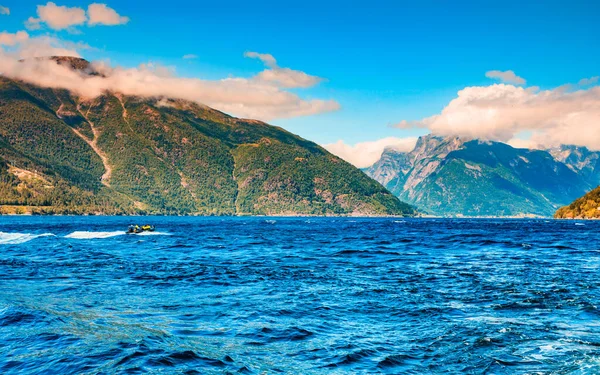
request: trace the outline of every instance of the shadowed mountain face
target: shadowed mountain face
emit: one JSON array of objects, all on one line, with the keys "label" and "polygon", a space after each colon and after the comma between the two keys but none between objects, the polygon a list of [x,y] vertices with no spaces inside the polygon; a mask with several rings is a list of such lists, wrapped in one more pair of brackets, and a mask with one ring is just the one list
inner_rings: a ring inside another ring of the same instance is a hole
[{"label": "shadowed mountain face", "polygon": [[[182,100],[131,97],[108,92],[94,99],[83,98],[65,90],[44,88],[0,77],[0,209],[4,212],[67,213],[103,213],[107,214],[140,213],[226,215],[241,214],[354,214],[359,215],[412,214],[413,210],[359,170],[313,143],[277,127],[258,121],[238,119],[204,106]],[[54,59],[57,63],[97,75],[86,60],[59,57]]]},{"label": "shadowed mountain face", "polygon": [[591,151],[585,147],[581,147],[569,145],[563,145],[559,147],[550,149],[549,151],[554,158],[568,166],[571,169],[580,175],[594,186],[600,185],[600,152]]},{"label": "shadowed mountain face", "polygon": [[420,138],[414,150],[406,154],[388,149],[374,165],[365,169],[366,173],[386,186],[395,195],[429,213],[441,215],[490,216],[508,216],[533,215],[552,216],[558,207],[568,203],[600,183],[599,154],[586,149],[566,146],[550,151],[518,149],[499,142],[464,141],[458,138],[447,138],[427,136]]}]

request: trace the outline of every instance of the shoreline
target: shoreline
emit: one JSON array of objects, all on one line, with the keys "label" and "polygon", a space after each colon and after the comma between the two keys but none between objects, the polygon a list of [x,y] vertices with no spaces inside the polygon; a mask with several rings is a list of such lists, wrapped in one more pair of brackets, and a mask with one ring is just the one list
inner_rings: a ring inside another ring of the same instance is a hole
[{"label": "shoreline", "polygon": [[243,214],[239,215],[178,215],[156,214],[146,214],[142,215],[138,214],[126,215],[117,214],[113,215],[107,214],[49,214],[27,213],[19,214],[11,213],[9,214],[0,214],[0,217],[6,216],[7,217],[189,217],[216,218],[220,217],[225,218],[245,217],[268,218],[375,218],[418,219],[446,219],[469,220],[488,220],[499,219],[522,220],[600,220],[597,218],[558,218],[542,216],[444,216],[422,215],[407,216],[397,215],[354,215],[350,214],[344,215],[322,215],[300,214],[289,215],[285,214],[263,215],[247,215]]}]

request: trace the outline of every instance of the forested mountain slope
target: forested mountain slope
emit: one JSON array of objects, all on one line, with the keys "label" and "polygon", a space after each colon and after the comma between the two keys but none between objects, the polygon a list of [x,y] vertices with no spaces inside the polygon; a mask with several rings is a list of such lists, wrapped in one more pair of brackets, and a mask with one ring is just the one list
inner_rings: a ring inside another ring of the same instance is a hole
[{"label": "forested mountain slope", "polygon": [[[110,92],[92,99],[83,98],[63,89],[44,88],[0,76],[0,210],[6,213],[162,214],[238,215],[255,214],[276,215],[299,214],[410,215],[413,210],[359,170],[313,143],[279,128],[259,121],[239,119],[189,101],[125,96]],[[86,60],[71,58],[54,58],[58,63],[93,74]]]}]

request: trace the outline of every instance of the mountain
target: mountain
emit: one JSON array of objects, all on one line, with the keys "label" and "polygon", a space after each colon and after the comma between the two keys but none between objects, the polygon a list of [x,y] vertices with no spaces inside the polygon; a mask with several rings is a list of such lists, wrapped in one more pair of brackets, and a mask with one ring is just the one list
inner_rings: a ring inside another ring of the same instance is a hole
[{"label": "mountain", "polygon": [[571,201],[600,183],[599,154],[586,149],[567,146],[548,151],[538,150],[517,149],[501,142],[486,142],[449,137],[445,138],[429,135],[420,138],[413,151],[407,153],[386,149],[379,161],[364,171],[381,183],[402,200],[419,207],[422,211],[438,215],[491,216],[523,216],[528,215],[551,216],[557,208]]},{"label": "mountain", "polygon": [[[208,107],[182,100],[125,96],[109,92],[93,99],[86,99],[66,90],[40,87],[0,76],[0,212],[11,213],[140,214],[264,215],[283,215],[300,214],[409,215],[414,213],[412,207],[400,201],[379,184],[354,167],[315,144],[277,127],[259,121],[235,118]],[[85,74],[98,75],[84,59],[55,57],[57,63]]]},{"label": "mountain", "polygon": [[581,197],[577,199],[569,205],[560,208],[554,215],[555,218],[570,219],[600,219],[600,186]]},{"label": "mountain", "polygon": [[600,152],[595,151],[591,151],[585,147],[569,145],[562,145],[559,147],[548,150],[555,159],[565,164],[571,169],[582,176],[587,181],[594,186],[600,185]]}]

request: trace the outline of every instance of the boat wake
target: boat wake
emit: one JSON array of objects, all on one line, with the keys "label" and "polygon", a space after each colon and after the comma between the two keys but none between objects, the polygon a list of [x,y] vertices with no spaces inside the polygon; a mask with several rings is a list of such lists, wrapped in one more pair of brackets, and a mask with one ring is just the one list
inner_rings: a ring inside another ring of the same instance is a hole
[{"label": "boat wake", "polygon": [[65,236],[65,238],[76,239],[101,239],[113,237],[122,235],[126,235],[124,231],[97,232],[87,231],[75,231]]},{"label": "boat wake", "polygon": [[[32,233],[16,233],[0,232],[0,245],[13,245],[22,244],[41,237],[51,237],[49,236],[57,237],[54,233],[44,233],[40,234]],[[105,239],[119,236],[126,235],[126,231],[75,231],[63,237],[67,239],[77,239],[81,240],[96,239]],[[164,232],[143,232],[135,234],[137,236],[154,236],[159,235],[166,236],[170,236],[172,233]]]},{"label": "boat wake", "polygon": [[135,235],[142,236],[149,236],[158,235],[169,236],[172,234],[170,233],[164,232],[160,232],[152,231],[154,232],[146,231],[144,232],[143,232],[135,234]]},{"label": "boat wake", "polygon": [[33,233],[10,233],[0,232],[0,245],[16,245],[31,241],[37,238],[41,237],[45,237],[54,236],[54,234],[50,233],[35,234]]},{"label": "boat wake", "polygon": [[108,238],[125,235],[145,236],[160,235],[171,235],[171,233],[163,232],[155,232],[157,231],[149,232],[149,231],[132,234],[133,233],[127,233],[124,231],[107,231],[103,232],[83,231],[76,231],[65,236],[65,238],[74,239],[103,239]]},{"label": "boat wake", "polygon": [[37,238],[42,237],[54,236],[54,234],[50,233],[37,234],[27,233],[10,233],[0,232],[0,244],[20,244],[25,243]]}]

